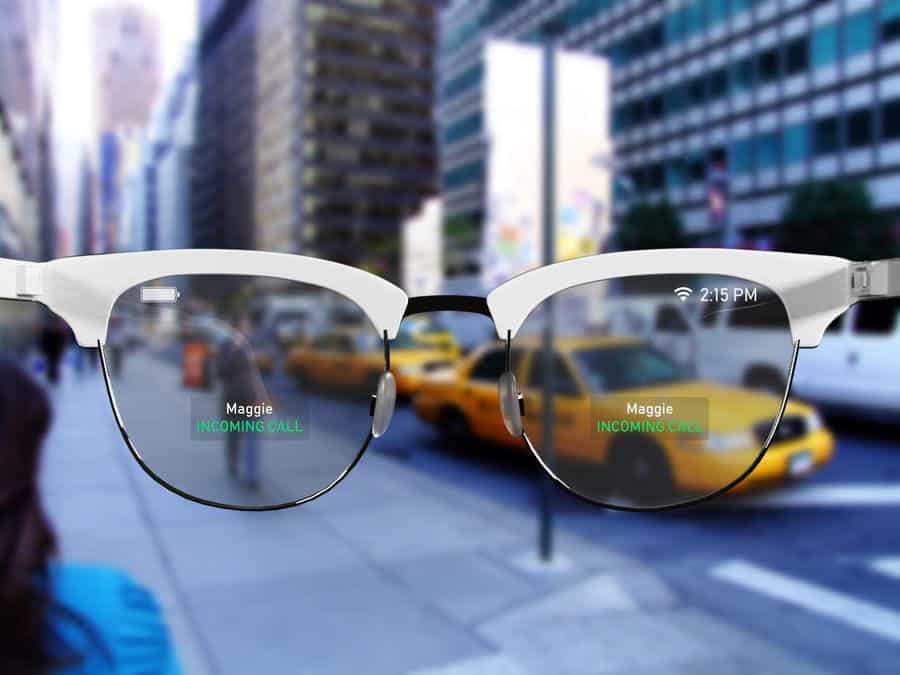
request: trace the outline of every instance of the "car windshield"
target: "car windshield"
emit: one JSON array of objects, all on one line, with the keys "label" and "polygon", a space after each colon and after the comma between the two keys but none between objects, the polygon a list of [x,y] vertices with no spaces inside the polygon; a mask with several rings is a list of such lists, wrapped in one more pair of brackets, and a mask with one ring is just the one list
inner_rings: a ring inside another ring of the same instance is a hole
[{"label": "car windshield", "polygon": [[416,334],[408,330],[401,328],[396,337],[391,343],[391,349],[419,349],[428,348],[428,345],[423,343],[417,336]]},{"label": "car windshield", "polygon": [[278,315],[275,321],[277,325],[282,326],[297,322],[305,321],[309,319],[309,312],[298,311],[289,313],[285,312]]},{"label": "car windshield", "polygon": [[685,374],[681,367],[664,354],[648,345],[638,344],[604,348],[600,347],[577,350],[572,354],[585,381],[593,392],[607,392],[676,382],[685,378]]}]

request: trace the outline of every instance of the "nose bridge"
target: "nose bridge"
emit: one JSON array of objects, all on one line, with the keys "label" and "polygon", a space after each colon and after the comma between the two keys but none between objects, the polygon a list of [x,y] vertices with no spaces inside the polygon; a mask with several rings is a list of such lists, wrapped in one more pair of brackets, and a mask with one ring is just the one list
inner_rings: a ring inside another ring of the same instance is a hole
[{"label": "nose bridge", "polygon": [[410,298],[403,317],[427,313],[449,311],[477,314],[492,318],[485,298],[476,296],[454,295],[434,295],[430,296],[421,296]]}]

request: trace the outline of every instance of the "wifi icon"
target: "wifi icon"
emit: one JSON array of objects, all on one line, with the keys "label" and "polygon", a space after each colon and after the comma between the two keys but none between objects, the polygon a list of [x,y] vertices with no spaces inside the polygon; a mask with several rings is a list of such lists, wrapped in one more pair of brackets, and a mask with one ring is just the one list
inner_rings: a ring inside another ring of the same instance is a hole
[{"label": "wifi icon", "polygon": [[690,298],[693,292],[691,288],[684,286],[675,289],[674,292],[677,297],[683,302],[687,301],[688,298]]}]

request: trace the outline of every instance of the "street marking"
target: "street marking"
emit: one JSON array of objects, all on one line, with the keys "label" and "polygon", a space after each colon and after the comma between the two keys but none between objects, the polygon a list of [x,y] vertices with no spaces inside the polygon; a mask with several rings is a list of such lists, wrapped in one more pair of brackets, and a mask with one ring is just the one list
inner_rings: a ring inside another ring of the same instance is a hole
[{"label": "street marking", "polygon": [[861,484],[835,484],[802,486],[798,485],[759,495],[723,502],[734,508],[783,508],[845,506],[853,507],[900,506],[900,484],[891,483],[885,484]]},{"label": "street marking", "polygon": [[900,579],[900,556],[887,556],[877,558],[869,563],[869,567],[873,570],[883,575],[896,579]]},{"label": "street marking", "polygon": [[739,560],[731,560],[718,565],[711,570],[711,576],[832,619],[836,621],[895,642],[900,642],[900,614],[882,607],[818,585]]}]

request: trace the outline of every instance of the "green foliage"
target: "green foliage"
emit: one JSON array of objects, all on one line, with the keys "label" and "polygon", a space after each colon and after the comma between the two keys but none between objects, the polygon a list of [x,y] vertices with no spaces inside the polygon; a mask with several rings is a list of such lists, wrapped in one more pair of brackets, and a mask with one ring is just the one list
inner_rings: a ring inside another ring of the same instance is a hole
[{"label": "green foliage", "polygon": [[454,216],[445,220],[444,225],[444,236],[446,241],[460,246],[473,245],[479,243],[481,239],[481,232],[480,225],[471,218],[466,216]]},{"label": "green foliage", "polygon": [[639,250],[683,247],[689,245],[684,234],[679,212],[667,200],[657,203],[638,203],[631,205],[621,220],[616,236],[618,245],[623,250]]},{"label": "green foliage", "polygon": [[829,180],[808,183],[797,188],[793,193],[784,211],[777,237],[777,249],[786,251],[832,255],[857,260],[892,257],[897,255],[897,246],[890,218],[876,209],[866,186],[862,183],[844,180]]}]

